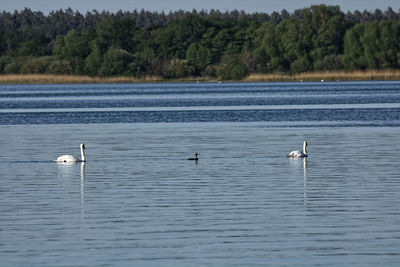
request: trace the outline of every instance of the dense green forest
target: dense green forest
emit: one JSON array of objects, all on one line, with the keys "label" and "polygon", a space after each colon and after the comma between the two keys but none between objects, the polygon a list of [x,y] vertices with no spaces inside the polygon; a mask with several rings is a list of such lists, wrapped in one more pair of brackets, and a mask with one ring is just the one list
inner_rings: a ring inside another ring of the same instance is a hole
[{"label": "dense green forest", "polygon": [[112,76],[130,76],[134,77],[157,76],[164,78],[203,77],[216,77],[223,80],[240,79],[251,73],[296,73],[312,71],[339,70],[400,69],[400,12],[394,12],[390,7],[386,11],[376,10],[372,12],[342,12],[338,6],[316,5],[289,13],[285,9],[278,13],[256,13],[248,14],[242,11],[220,12],[215,10],[186,12],[182,11],[163,13],[140,11],[110,13],[93,11],[83,15],[70,9],[54,11],[47,15],[27,9],[12,13],[0,12],[0,73],[6,74],[17,73],[25,74],[32,73],[72,74],[107,77]]}]

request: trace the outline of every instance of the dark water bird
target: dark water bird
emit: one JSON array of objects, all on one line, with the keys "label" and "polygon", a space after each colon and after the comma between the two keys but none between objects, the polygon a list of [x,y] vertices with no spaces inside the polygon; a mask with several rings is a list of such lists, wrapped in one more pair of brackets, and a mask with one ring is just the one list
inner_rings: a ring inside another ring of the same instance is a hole
[{"label": "dark water bird", "polygon": [[195,157],[193,158],[189,158],[186,160],[196,160],[196,162],[199,158],[198,157],[200,154],[196,152],[195,155]]}]

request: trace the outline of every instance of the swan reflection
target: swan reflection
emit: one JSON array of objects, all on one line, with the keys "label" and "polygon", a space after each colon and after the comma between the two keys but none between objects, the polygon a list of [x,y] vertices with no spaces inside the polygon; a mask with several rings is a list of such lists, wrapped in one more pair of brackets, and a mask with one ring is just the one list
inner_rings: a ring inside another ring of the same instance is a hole
[{"label": "swan reflection", "polygon": [[299,158],[291,157],[290,160],[290,164],[294,166],[295,168],[299,170],[301,167],[303,170],[303,197],[304,205],[306,208],[307,204],[307,162],[308,158],[307,157]]},{"label": "swan reflection", "polygon": [[81,182],[80,192],[81,206],[81,222],[83,225],[84,221],[85,214],[84,205],[84,187],[85,169],[85,162],[81,162],[80,174]]},{"label": "swan reflection", "polygon": [[84,203],[84,186],[85,170],[85,162],[82,162],[81,165],[80,173],[81,183],[81,202],[83,201]]},{"label": "swan reflection", "polygon": [[[57,162],[58,175],[61,179],[60,182],[63,186],[69,187],[63,190],[72,190],[76,191],[77,187],[75,187],[79,181],[80,178],[80,210],[81,220],[83,224],[85,212],[84,208],[85,200],[85,162],[81,162],[77,164],[76,162]],[[77,165],[80,164],[80,168],[79,165]]]},{"label": "swan reflection", "polygon": [[304,198],[304,205],[306,208],[307,204],[307,158],[305,158],[307,157],[303,158],[303,182]]}]

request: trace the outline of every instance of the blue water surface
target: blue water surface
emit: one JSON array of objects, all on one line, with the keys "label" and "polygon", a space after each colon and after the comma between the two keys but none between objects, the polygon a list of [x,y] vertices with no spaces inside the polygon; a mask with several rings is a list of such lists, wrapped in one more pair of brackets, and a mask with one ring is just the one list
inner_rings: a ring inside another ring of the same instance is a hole
[{"label": "blue water surface", "polygon": [[[0,85],[0,261],[2,266],[400,266],[400,159],[397,154],[400,149],[400,82],[388,82],[276,83],[213,83],[93,85]],[[79,157],[79,142],[85,142],[87,162],[74,164],[58,164],[51,161],[64,153]],[[305,159],[290,159],[285,156],[289,151],[301,149],[304,139],[308,142],[309,157]],[[196,152],[200,153],[199,161],[187,161]]]}]

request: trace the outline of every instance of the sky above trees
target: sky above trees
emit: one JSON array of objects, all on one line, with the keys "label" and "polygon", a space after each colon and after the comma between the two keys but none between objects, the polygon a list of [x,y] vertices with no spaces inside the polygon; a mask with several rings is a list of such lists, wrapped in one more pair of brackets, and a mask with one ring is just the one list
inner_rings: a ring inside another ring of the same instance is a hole
[{"label": "sky above trees", "polygon": [[372,0],[285,0],[276,1],[256,0],[200,0],[138,0],[89,0],[85,1],[79,0],[13,0],[11,1],[4,1],[1,5],[0,10],[4,10],[11,13],[15,10],[21,10],[27,7],[34,11],[40,11],[47,13],[53,10],[65,9],[69,7],[82,13],[94,10],[100,11],[104,10],[115,12],[119,10],[126,11],[137,9],[139,10],[143,9],[151,11],[162,11],[167,12],[181,9],[189,11],[193,9],[200,10],[207,10],[216,9],[221,11],[242,10],[249,12],[263,12],[270,13],[274,11],[278,12],[284,9],[290,12],[312,5],[324,4],[329,5],[339,5],[343,12],[357,10],[362,11],[364,10],[373,11],[377,9],[385,10],[390,7],[397,12],[400,8],[400,0],[382,0],[378,1]]}]

